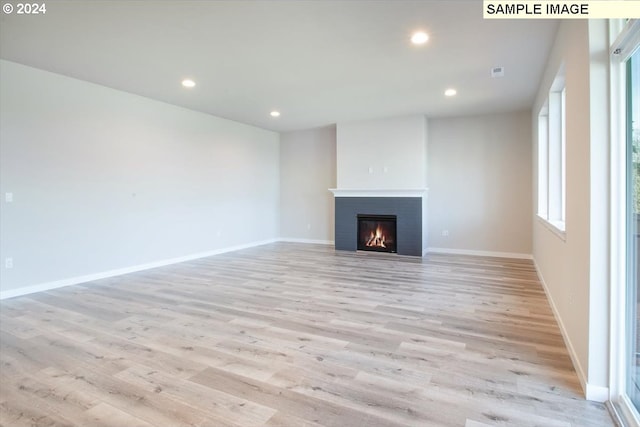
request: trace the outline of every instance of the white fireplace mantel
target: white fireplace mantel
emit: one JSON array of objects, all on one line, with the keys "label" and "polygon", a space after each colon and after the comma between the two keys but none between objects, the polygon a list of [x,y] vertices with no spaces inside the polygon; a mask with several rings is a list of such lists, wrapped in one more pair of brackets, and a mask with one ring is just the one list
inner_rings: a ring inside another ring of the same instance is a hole
[{"label": "white fireplace mantel", "polygon": [[328,190],[333,193],[335,197],[420,197],[422,198],[427,196],[428,188],[408,189],[341,189],[333,188]]}]

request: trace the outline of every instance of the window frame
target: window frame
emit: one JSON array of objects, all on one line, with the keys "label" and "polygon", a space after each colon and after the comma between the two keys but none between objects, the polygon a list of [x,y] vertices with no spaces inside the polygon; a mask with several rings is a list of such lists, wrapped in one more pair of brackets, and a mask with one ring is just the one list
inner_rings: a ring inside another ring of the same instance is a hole
[{"label": "window frame", "polygon": [[538,134],[537,172],[538,176],[536,215],[539,221],[560,238],[566,241],[566,91],[564,63],[557,72],[546,99],[537,116]]},{"label": "window frame", "polygon": [[609,19],[610,40],[614,40],[610,47],[610,133],[611,139],[610,162],[610,245],[611,249],[610,260],[610,279],[611,287],[610,310],[610,347],[609,404],[611,411],[622,425],[640,425],[640,413],[627,395],[627,360],[628,356],[627,339],[629,331],[627,324],[628,307],[627,302],[627,290],[629,275],[627,260],[628,248],[627,233],[628,229],[627,206],[628,202],[627,181],[628,177],[627,158],[627,61],[640,46],[640,20],[627,20]]}]

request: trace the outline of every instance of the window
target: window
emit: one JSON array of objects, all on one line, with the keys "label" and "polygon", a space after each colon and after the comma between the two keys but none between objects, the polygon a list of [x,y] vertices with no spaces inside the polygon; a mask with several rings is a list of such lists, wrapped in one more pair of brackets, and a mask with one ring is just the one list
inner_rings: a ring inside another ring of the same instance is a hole
[{"label": "window", "polygon": [[565,113],[565,87],[564,70],[562,66],[552,85],[547,99],[538,116],[538,207],[537,212],[539,217],[554,231],[564,238],[565,224],[566,201],[565,154],[566,150]]},{"label": "window", "polygon": [[627,293],[626,297],[627,329],[627,367],[626,393],[636,409],[640,410],[640,343],[638,339],[638,299],[639,291],[638,256],[640,256],[640,228],[638,223],[640,219],[640,59],[640,51],[636,51],[626,62],[626,110],[627,114],[626,133],[626,209],[627,234],[626,239],[627,255]]},{"label": "window", "polygon": [[612,261],[611,275],[612,291],[611,298],[612,346],[611,358],[613,367],[610,386],[611,398],[616,414],[629,425],[640,425],[640,259],[640,45],[640,25],[638,21],[631,20],[625,23],[611,49],[612,111],[611,177],[612,185],[611,199]]}]

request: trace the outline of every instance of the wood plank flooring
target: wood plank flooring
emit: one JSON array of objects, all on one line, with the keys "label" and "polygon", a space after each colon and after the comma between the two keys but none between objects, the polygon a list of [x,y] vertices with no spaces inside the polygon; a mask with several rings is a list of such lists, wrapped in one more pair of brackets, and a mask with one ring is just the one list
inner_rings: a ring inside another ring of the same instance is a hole
[{"label": "wood plank flooring", "polygon": [[0,302],[0,426],[97,426],[306,427],[493,426],[598,427],[614,425],[603,404],[585,401],[566,349],[544,293],[530,261],[431,254],[422,259],[388,255],[336,252],[331,246],[277,243],[133,274],[11,299]]}]

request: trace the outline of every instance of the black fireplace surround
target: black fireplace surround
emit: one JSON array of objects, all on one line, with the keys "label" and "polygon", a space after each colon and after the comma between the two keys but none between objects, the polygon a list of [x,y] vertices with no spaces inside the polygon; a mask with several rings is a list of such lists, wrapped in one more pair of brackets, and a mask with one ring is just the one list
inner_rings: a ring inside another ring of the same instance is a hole
[{"label": "black fireplace surround", "polygon": [[340,250],[354,251],[358,250],[358,215],[369,215],[396,216],[396,227],[395,250],[398,255],[422,256],[422,197],[335,197],[335,249]]}]

